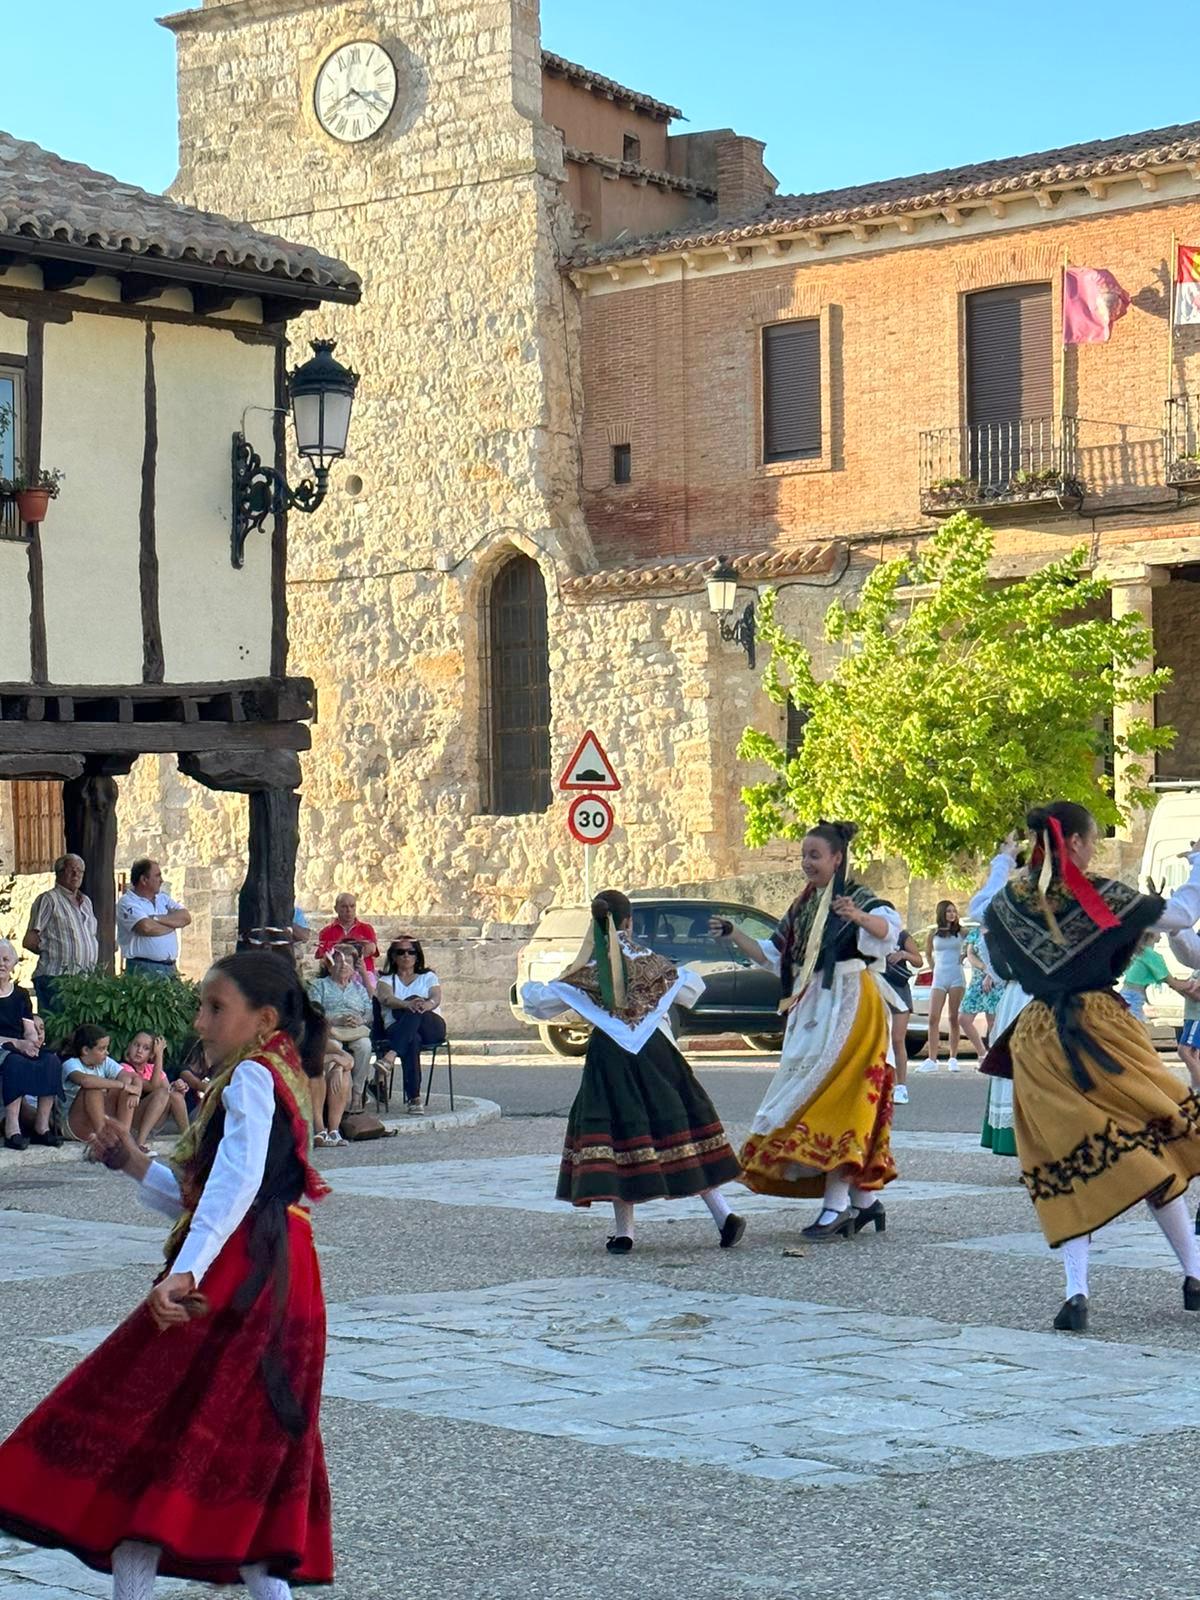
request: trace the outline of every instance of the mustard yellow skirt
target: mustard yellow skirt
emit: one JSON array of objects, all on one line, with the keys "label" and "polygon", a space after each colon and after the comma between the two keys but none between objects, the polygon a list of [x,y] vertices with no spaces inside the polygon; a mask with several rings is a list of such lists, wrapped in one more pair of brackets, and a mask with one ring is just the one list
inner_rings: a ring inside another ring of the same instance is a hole
[{"label": "mustard yellow skirt", "polygon": [[1010,1047],[1014,1067],[1015,1135],[1022,1176],[1051,1247],[1093,1232],[1146,1198],[1162,1203],[1182,1195],[1200,1168],[1200,1098],[1157,1057],[1144,1026],[1112,994],[1098,991],[1080,996],[1080,1025],[1124,1070],[1111,1074],[1085,1055],[1081,1057],[1093,1083],[1085,1092],[1075,1081],[1060,1042],[1052,1009],[1038,1000],[1028,1004],[1015,1025]]},{"label": "mustard yellow skirt", "polygon": [[[792,1197],[821,1197],[827,1173],[844,1167],[850,1183],[864,1190],[879,1190],[898,1176],[890,1145],[894,1073],[888,1062],[889,1016],[878,987],[869,971],[856,973],[843,1003],[854,1007],[853,1019],[843,1042],[825,1066],[806,1079],[811,1091],[776,1127],[751,1133],[741,1150],[742,1182],[754,1192]],[[781,1073],[786,1070],[788,1052],[786,1039]]]}]

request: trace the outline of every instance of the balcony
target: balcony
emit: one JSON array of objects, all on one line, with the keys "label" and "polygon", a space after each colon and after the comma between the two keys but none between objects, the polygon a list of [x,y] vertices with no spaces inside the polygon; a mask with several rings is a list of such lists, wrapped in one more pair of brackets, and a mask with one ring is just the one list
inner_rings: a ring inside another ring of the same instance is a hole
[{"label": "balcony", "polygon": [[1177,489],[1200,490],[1200,395],[1185,394],[1168,399],[1165,405],[1164,436],[1164,452],[1167,484]]},{"label": "balcony", "polygon": [[25,536],[25,529],[18,514],[16,501],[13,497],[0,494],[0,540],[23,540]]},{"label": "balcony", "polygon": [[1084,496],[1079,474],[1078,420],[1073,417],[1035,417],[1017,421],[930,430],[920,433],[920,509],[927,516],[945,516],[959,510],[995,512],[1010,507],[1027,513],[1041,507],[1048,511],[1077,510]]}]

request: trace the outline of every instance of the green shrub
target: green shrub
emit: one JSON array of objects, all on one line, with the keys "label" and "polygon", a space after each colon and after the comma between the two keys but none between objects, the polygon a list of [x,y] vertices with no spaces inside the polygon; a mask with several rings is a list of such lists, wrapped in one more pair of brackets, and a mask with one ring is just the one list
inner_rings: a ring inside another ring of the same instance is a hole
[{"label": "green shrub", "polygon": [[124,973],[116,977],[95,969],[86,973],[65,975],[55,979],[55,1009],[46,1016],[47,1037],[54,1043],[67,1038],[79,1024],[91,1023],[104,1027],[111,1032],[110,1053],[119,1060],[132,1037],[140,1030],[162,1035],[166,1042],[166,1057],[169,1062],[179,1062],[194,1039],[193,1024],[199,1004],[199,986],[178,979],[153,979],[139,973]]}]

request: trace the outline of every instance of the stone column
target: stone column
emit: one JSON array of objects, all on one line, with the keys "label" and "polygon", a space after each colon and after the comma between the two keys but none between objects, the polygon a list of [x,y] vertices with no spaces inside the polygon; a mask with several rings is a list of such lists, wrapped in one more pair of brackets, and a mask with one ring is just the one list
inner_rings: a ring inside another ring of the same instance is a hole
[{"label": "stone column", "polygon": [[118,785],[109,774],[89,772],[63,783],[64,829],[68,851],[81,857],[85,865],[84,891],[90,897],[96,917],[100,967],[110,974],[114,969],[116,940],[115,917],[115,865]]},{"label": "stone column", "polygon": [[[1139,617],[1149,630],[1153,628],[1153,590],[1171,581],[1168,569],[1137,563],[1130,563],[1102,571],[1110,585],[1112,616],[1114,620],[1133,614]],[[1154,724],[1155,708],[1153,698],[1145,701],[1114,708],[1113,727],[1114,737],[1120,738],[1135,721],[1144,720]],[[1131,786],[1130,777],[1140,769],[1143,783],[1153,776],[1153,757],[1138,763],[1128,763],[1124,772],[1118,767],[1115,784],[1115,796],[1119,805],[1126,806]],[[1139,810],[1130,813],[1129,821],[1118,830],[1118,838],[1127,842],[1138,842],[1145,833],[1145,813]],[[1140,670],[1146,675],[1153,670],[1153,659],[1148,659]]]}]

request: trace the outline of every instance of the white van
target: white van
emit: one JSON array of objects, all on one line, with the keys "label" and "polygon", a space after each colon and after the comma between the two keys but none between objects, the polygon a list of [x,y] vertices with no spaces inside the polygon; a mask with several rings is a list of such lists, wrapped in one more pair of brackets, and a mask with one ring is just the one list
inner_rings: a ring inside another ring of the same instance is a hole
[{"label": "white van", "polygon": [[[1190,869],[1183,854],[1200,836],[1200,787],[1181,787],[1162,790],[1150,819],[1142,860],[1140,887],[1146,889],[1150,883],[1165,897],[1186,880]],[[1166,1043],[1158,1037],[1165,1025],[1173,1030],[1182,1025],[1184,999],[1174,991],[1159,987],[1151,992],[1149,1003],[1155,1022],[1155,1043]],[[1176,960],[1164,936],[1158,947],[1174,976],[1187,977],[1191,971]]]}]

